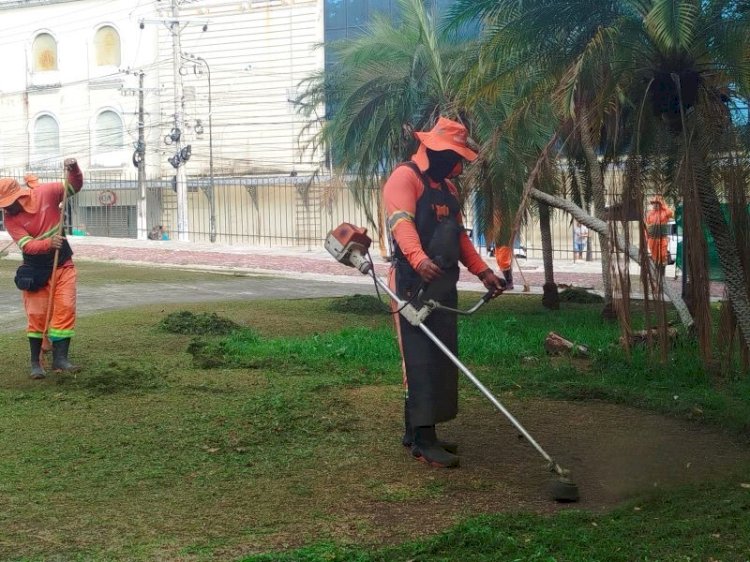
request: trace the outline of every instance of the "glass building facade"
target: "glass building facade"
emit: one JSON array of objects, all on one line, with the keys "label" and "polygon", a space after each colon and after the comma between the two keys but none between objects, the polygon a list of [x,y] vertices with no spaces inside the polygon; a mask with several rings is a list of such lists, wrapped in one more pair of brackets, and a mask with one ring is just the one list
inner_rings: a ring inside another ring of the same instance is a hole
[{"label": "glass building facade", "polygon": [[[325,43],[342,39],[355,37],[362,32],[374,14],[380,13],[389,15],[397,21],[400,13],[400,5],[398,0],[324,0]],[[453,0],[424,0],[433,12],[433,16],[437,16],[448,7],[453,4]],[[326,54],[326,64],[332,63]]]}]

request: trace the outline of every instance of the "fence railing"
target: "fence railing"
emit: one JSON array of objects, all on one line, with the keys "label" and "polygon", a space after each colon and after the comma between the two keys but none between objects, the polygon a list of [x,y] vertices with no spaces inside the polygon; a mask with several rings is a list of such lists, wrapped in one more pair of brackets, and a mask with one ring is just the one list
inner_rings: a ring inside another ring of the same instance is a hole
[{"label": "fence railing", "polygon": [[[344,221],[368,227],[376,240],[378,229],[373,222],[377,222],[380,212],[380,191],[374,188],[356,198],[347,181],[335,176],[245,176],[241,177],[188,178],[187,217],[189,240],[197,242],[214,242],[232,245],[246,245],[319,247],[330,230]],[[130,238],[138,238],[137,209],[139,198],[139,186],[136,176],[116,172],[92,171],[85,173],[84,186],[80,193],[70,200],[66,223],[69,229],[95,236]],[[177,212],[177,195],[173,178],[145,180],[144,185],[146,208],[146,224],[141,236],[145,237],[154,226],[162,226],[169,237],[176,238]],[[555,259],[573,260],[573,234],[569,216],[558,212],[553,214],[552,233]],[[518,244],[525,250],[517,252],[531,258],[541,258],[542,252],[538,223],[532,222],[521,227]],[[589,241],[588,259],[599,259],[598,241],[592,231]],[[40,171],[38,175],[40,182],[60,181],[62,174]],[[485,253],[488,246],[479,232],[474,232],[472,237],[481,253]],[[468,203],[464,213],[466,226],[472,229],[474,212]],[[0,175],[23,179],[23,170],[2,170]],[[381,239],[384,253],[389,250]]]}]

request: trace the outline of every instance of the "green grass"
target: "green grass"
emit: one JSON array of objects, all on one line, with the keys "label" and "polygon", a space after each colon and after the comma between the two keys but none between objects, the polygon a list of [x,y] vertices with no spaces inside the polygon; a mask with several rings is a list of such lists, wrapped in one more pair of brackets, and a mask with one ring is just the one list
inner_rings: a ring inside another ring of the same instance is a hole
[{"label": "green grass", "polygon": [[[27,379],[27,344],[22,334],[0,334],[4,358],[0,397],[0,559],[13,561],[206,560],[352,561],[629,560],[747,560],[750,495],[743,474],[727,473],[700,487],[648,493],[611,512],[566,511],[552,515],[525,512],[479,516],[472,503],[483,496],[502,497],[507,493],[498,474],[428,471],[396,450],[400,427],[400,368],[391,320],[388,314],[351,314],[352,302],[335,312],[339,299],[263,302],[256,301],[146,307],[80,318],[71,356],[86,367],[76,376],[53,377],[40,383]],[[638,351],[629,360],[617,346],[618,328],[600,322],[597,306],[565,304],[559,312],[544,311],[536,299],[504,297],[461,323],[461,357],[494,392],[517,401],[540,397],[607,400],[691,418],[740,435],[748,426],[748,382],[733,370],[714,380],[704,373],[694,350],[685,342],[664,366],[650,352]],[[166,333],[160,322],[187,309],[198,318],[227,319],[241,327],[229,336]],[[592,361],[547,358],[541,343],[552,330],[592,348]],[[146,274],[107,264],[86,277],[147,280]],[[463,405],[479,402],[474,390],[463,388]],[[214,358],[211,369],[195,364],[195,357]],[[474,303],[478,294],[463,297],[464,307]],[[247,552],[270,553],[248,558]]]},{"label": "green grass", "polygon": [[[459,319],[459,347],[461,359],[495,392],[513,391],[518,395],[570,399],[601,399],[690,418],[698,417],[740,435],[750,433],[750,379],[736,367],[725,371],[720,380],[715,380],[704,370],[694,342],[683,336],[677,341],[666,362],[661,362],[658,350],[638,346],[628,355],[617,342],[620,335],[618,325],[601,322],[596,305],[566,305],[562,311],[548,312],[534,299],[505,299],[470,317]],[[212,342],[200,351],[226,366],[282,369],[299,374],[325,372],[333,374],[330,384],[383,384],[397,377],[400,362],[392,328],[384,325],[376,328],[360,327],[302,337],[264,338],[253,332],[239,331],[225,339]],[[591,361],[548,357],[543,350],[544,339],[550,331],[558,332],[570,340],[588,346]]]}]

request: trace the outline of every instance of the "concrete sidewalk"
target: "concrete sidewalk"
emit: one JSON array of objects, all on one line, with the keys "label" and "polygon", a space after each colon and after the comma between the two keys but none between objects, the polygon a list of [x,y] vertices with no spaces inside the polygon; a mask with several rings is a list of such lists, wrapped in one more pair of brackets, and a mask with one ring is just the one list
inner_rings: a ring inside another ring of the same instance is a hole
[{"label": "concrete sidewalk", "polygon": [[[70,236],[69,240],[77,261],[101,261],[126,264],[145,264],[161,267],[174,267],[216,271],[237,274],[260,274],[338,283],[350,283],[371,284],[371,280],[357,271],[337,263],[321,245],[317,248],[252,246],[168,241],[136,240],[132,239]],[[556,282],[560,285],[569,285],[601,291],[603,287],[599,262],[577,262],[557,260],[554,265]],[[515,292],[523,292],[524,283],[529,284],[531,293],[541,294],[544,281],[543,265],[541,259],[519,259],[514,266]],[[459,289],[484,291],[478,279],[462,268]],[[375,252],[372,256],[378,276],[385,276],[390,266]],[[674,278],[674,266],[668,266],[667,277],[678,291],[680,280]],[[711,296],[722,296],[724,284],[712,283]],[[13,246],[7,259],[20,259],[19,250]],[[0,248],[9,242],[8,234],[0,231]],[[498,269],[495,259],[487,256],[485,260],[494,271]],[[639,275],[639,269],[635,265],[631,270],[631,275]]]}]

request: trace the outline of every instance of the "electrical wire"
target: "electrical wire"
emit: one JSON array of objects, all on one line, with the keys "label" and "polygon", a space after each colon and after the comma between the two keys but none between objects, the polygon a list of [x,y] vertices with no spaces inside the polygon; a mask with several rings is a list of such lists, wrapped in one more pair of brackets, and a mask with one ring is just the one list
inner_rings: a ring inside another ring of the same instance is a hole
[{"label": "electrical wire", "polygon": [[[401,307],[394,311],[389,308],[387,310],[390,315],[398,315],[408,306],[413,303],[424,287],[424,281],[420,281],[420,283],[410,298]],[[378,280],[376,275],[373,261],[369,250],[368,248],[367,253],[368,260],[371,266],[369,273],[373,279],[378,300],[382,301],[382,297],[380,292]]]}]

